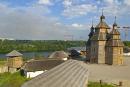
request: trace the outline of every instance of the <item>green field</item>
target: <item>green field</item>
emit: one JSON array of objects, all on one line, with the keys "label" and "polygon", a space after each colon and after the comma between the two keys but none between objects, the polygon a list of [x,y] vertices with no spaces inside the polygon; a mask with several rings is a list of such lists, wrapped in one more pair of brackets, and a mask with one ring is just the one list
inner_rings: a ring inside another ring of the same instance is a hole
[{"label": "green field", "polygon": [[24,82],[30,80],[25,77],[21,76],[19,72],[17,72],[13,74],[9,73],[6,73],[0,74],[0,87],[20,87]]}]

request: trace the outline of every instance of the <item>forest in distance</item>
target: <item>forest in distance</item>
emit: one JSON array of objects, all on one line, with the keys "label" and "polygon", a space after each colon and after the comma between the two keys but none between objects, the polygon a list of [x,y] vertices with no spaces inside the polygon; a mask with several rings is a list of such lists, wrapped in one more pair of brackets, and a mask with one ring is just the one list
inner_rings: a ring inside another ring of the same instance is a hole
[{"label": "forest in distance", "polygon": [[85,46],[86,41],[71,41],[55,40],[3,40],[5,41],[0,40],[0,53],[5,53],[9,52],[13,50],[17,50],[21,52],[36,52],[40,51],[38,52],[43,51],[52,51],[65,50],[70,47],[81,47]]},{"label": "forest in distance", "polygon": [[[5,53],[9,52],[13,50],[17,50],[21,52],[31,52],[46,51],[51,51],[66,50],[67,48],[74,47],[84,47],[86,43],[86,41],[81,41],[83,40],[79,41],[71,41],[55,40],[0,40],[0,53]],[[124,41],[124,45],[130,47],[130,41]]]}]

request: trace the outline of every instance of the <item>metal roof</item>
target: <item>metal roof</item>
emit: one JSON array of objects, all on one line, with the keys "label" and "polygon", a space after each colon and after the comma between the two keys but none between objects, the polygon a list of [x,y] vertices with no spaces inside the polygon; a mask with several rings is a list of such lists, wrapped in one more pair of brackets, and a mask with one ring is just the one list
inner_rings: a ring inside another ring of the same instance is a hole
[{"label": "metal roof", "polygon": [[13,50],[13,51],[7,54],[6,56],[9,57],[17,56],[21,56],[24,55],[19,52],[15,50]]},{"label": "metal roof", "polygon": [[84,63],[80,61],[74,60],[69,60],[61,64],[50,70],[43,73],[31,80],[22,85],[22,87],[87,87],[88,79],[88,72],[89,74],[87,67],[85,66],[88,66]]}]

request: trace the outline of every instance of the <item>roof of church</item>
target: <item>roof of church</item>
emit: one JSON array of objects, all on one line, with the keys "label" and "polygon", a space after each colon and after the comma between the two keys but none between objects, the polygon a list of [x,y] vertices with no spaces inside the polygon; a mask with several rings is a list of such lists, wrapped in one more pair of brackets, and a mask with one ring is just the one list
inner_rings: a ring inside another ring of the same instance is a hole
[{"label": "roof of church", "polygon": [[100,33],[96,33],[92,36],[91,40],[106,40],[106,34],[105,34],[101,32]]},{"label": "roof of church", "polygon": [[[115,38],[117,39],[113,38],[113,35],[118,35],[119,37],[120,33],[119,30],[118,32],[116,21],[115,21],[113,25],[113,28],[109,35],[110,35],[110,38],[109,38],[107,43],[106,46],[119,46],[117,47],[122,46],[120,47],[124,46],[123,42],[121,41],[120,37]],[[115,18],[115,20],[116,20],[116,19]]]},{"label": "roof of church", "polygon": [[24,55],[19,52],[15,50],[12,51],[5,56],[10,57],[17,56],[21,56]]},{"label": "roof of church", "polygon": [[119,47],[123,47],[124,45],[122,41],[120,40],[109,40],[106,44],[106,46],[112,46]]},{"label": "roof of church", "polygon": [[96,29],[103,28],[110,29],[110,28],[105,21],[100,21],[98,25],[95,27]]},{"label": "roof of church", "polygon": [[103,12],[102,10],[102,15],[101,15],[99,24],[95,27],[96,29],[103,28],[110,29],[110,28],[104,20],[105,20],[105,15],[104,17]]},{"label": "roof of church", "polygon": [[110,34],[115,35],[120,35],[120,33],[117,29],[113,29],[110,33]]},{"label": "roof of church", "polygon": [[51,59],[53,60],[45,59],[43,60],[33,60],[25,63],[23,67],[24,70],[29,71],[38,71],[45,70],[49,70],[60,64],[64,62],[63,60]]},{"label": "roof of church", "polygon": [[91,38],[93,36],[94,32],[94,27],[92,25],[91,30],[88,36]]},{"label": "roof of church", "polygon": [[48,71],[44,72],[44,73],[39,75],[31,80],[23,84],[22,87],[87,87],[88,79],[88,72],[89,74],[86,64],[80,61],[74,60],[69,60],[59,65]]}]

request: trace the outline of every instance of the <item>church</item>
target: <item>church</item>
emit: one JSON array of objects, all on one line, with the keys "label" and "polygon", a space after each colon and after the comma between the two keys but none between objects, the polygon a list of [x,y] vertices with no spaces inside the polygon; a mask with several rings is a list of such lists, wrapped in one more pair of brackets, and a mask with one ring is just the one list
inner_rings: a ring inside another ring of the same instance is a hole
[{"label": "church", "polygon": [[115,21],[114,21],[112,29],[110,29],[110,28],[106,22],[105,21],[105,17],[102,11],[102,15],[100,16],[100,20],[98,24],[94,27],[92,23],[92,27],[91,27],[88,40],[86,44],[87,54],[87,60],[91,63],[103,64],[116,65],[122,65],[123,63],[123,49],[124,45],[122,41],[121,42],[120,33],[117,28],[116,18],[115,16]]}]

